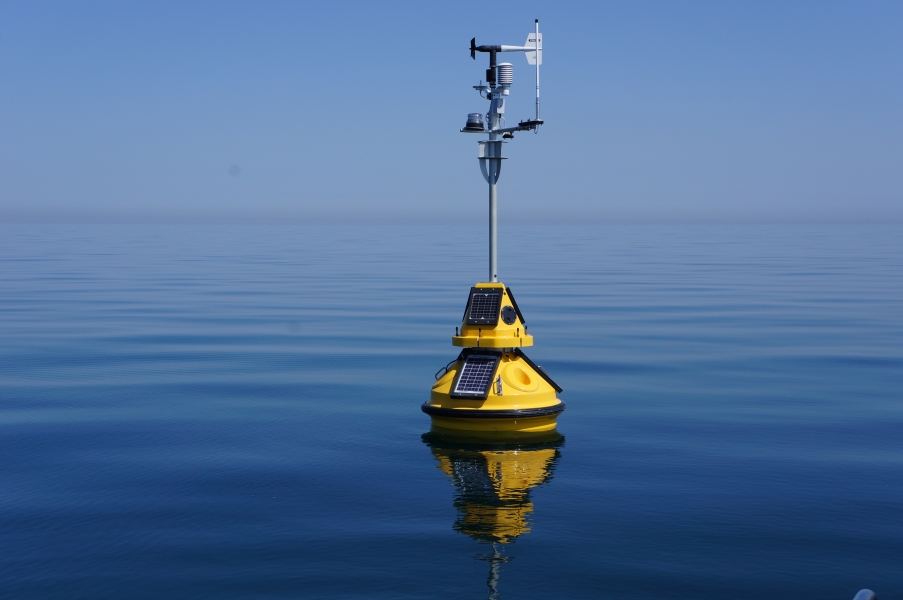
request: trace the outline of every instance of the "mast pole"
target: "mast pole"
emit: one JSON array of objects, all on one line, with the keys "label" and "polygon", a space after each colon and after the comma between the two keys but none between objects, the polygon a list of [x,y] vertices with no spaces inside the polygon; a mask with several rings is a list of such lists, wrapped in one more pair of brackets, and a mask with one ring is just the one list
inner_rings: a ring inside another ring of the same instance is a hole
[{"label": "mast pole", "polygon": [[497,183],[489,183],[489,282],[498,282],[497,269],[498,250],[497,246]]},{"label": "mast pole", "polygon": [[[498,240],[497,221],[498,217],[497,198],[497,184],[500,172],[501,158],[487,161],[490,166],[490,172],[495,175],[488,178],[489,188],[489,282],[498,282],[497,268],[498,250]],[[486,144],[490,155],[501,157],[501,141],[496,141],[499,137],[495,131],[499,126],[498,101],[495,95],[496,87],[496,51],[490,51],[490,67],[487,76],[491,75],[489,82],[491,98],[490,111],[488,116],[489,140],[497,143]]]}]

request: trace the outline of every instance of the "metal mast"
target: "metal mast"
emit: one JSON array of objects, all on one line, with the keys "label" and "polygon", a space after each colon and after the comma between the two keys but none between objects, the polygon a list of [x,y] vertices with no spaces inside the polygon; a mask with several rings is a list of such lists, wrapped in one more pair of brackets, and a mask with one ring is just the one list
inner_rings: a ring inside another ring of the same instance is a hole
[{"label": "metal mast", "polygon": [[[518,131],[536,131],[543,122],[539,116],[540,107],[539,94],[539,68],[542,58],[542,48],[538,20],[535,19],[535,32],[530,33],[524,46],[486,45],[477,46],[474,37],[470,45],[471,57],[475,59],[476,52],[489,53],[489,68],[486,72],[486,82],[474,87],[482,96],[490,101],[489,111],[486,115],[486,125],[484,129],[481,113],[469,113],[466,127],[460,131],[470,133],[488,133],[490,139],[479,141],[478,157],[482,173],[489,186],[489,282],[498,282],[498,206],[497,185],[503,160],[502,145]],[[534,119],[520,122],[516,127],[500,128],[505,108],[505,99],[510,93],[509,89],[513,82],[513,66],[509,63],[497,63],[497,52],[526,52],[528,63],[536,65],[536,115]]]}]

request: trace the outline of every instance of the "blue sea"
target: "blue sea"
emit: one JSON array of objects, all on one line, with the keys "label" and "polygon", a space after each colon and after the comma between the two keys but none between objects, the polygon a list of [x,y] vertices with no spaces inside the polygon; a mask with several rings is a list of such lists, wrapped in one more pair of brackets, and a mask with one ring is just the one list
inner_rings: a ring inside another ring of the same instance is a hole
[{"label": "blue sea", "polygon": [[[559,440],[522,447],[434,440],[421,406],[439,369],[458,354],[450,343],[472,285],[487,275],[484,226],[399,226],[1,225],[0,235],[0,597],[29,599],[530,598],[739,599],[798,598],[850,600],[860,588],[870,587],[883,600],[903,597],[903,226],[877,225],[502,227],[499,278],[511,288],[537,342],[527,353],[564,388]],[[493,465],[505,465],[508,492],[492,488]]]}]

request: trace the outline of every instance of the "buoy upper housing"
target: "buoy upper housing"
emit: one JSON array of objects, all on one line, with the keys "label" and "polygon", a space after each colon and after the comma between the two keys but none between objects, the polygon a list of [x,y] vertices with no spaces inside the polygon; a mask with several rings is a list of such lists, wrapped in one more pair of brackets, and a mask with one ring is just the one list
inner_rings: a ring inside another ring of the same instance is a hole
[{"label": "buoy upper housing", "polygon": [[510,290],[503,283],[478,283],[471,290],[459,334],[452,337],[452,345],[460,347],[487,348],[507,348],[528,347],[533,345],[533,336],[528,334],[523,318]]}]

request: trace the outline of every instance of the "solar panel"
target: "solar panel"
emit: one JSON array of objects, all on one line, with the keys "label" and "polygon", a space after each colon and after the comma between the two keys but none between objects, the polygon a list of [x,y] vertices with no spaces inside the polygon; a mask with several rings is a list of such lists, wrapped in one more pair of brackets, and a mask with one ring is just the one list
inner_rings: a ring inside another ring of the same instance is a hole
[{"label": "solar panel", "polygon": [[472,288],[466,313],[466,324],[471,325],[490,325],[495,326],[498,322],[502,290],[499,288]]},{"label": "solar panel", "polygon": [[487,398],[500,358],[500,354],[484,354],[470,354],[465,357],[463,364],[456,376],[450,395],[452,397]]}]

